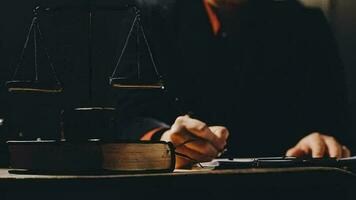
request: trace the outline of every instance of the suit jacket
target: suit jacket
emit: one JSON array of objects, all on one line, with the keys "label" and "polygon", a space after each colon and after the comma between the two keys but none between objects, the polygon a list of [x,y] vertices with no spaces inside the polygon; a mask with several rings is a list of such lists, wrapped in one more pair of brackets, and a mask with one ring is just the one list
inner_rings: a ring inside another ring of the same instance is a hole
[{"label": "suit jacket", "polygon": [[[325,18],[320,10],[305,8],[294,0],[278,1],[267,0],[263,1],[251,0],[239,8],[230,23],[222,24],[222,32],[227,31],[218,37],[214,36],[202,1],[180,0],[173,3],[144,7],[148,17],[146,23],[151,28],[148,34],[158,63],[159,69],[163,74],[167,89],[165,92],[149,91],[122,92],[118,102],[122,137],[137,139],[147,130],[163,125],[159,121],[169,125],[173,123],[175,118],[185,112],[192,111],[195,117],[211,125],[223,125],[230,129],[229,150],[233,156],[264,156],[283,155],[288,148],[293,146],[303,137],[315,131],[334,136],[347,145],[350,141],[347,128],[348,120],[344,71],[338,54],[335,40]],[[151,119],[155,119],[155,123],[147,123]]]}]

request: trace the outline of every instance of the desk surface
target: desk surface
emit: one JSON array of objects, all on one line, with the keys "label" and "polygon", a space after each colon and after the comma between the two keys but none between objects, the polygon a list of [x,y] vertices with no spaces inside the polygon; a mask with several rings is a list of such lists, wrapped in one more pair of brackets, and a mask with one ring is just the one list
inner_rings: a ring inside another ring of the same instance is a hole
[{"label": "desk surface", "polygon": [[32,174],[22,173],[20,170],[16,173],[9,173],[12,169],[0,169],[0,181],[9,180],[34,180],[32,179],[41,180],[69,180],[73,179],[77,180],[92,179],[122,179],[144,177],[168,177],[191,176],[205,176],[209,175],[213,176],[218,175],[247,175],[256,176],[260,175],[289,174],[311,174],[336,175],[342,177],[351,177],[356,179],[356,174],[348,171],[337,168],[323,167],[301,167],[297,168],[259,168],[241,169],[219,170],[210,170],[206,169],[198,170],[177,170],[173,173],[149,173],[127,174],[104,174],[100,175],[96,174],[90,175],[91,174],[77,175],[59,175],[37,174]]},{"label": "desk surface", "polygon": [[233,177],[237,176],[242,177],[256,178],[269,176],[273,177],[277,175],[280,179],[284,177],[289,178],[293,176],[297,178],[318,176],[324,179],[337,178],[339,179],[356,180],[356,175],[348,171],[336,168],[322,167],[300,167],[298,168],[260,168],[242,169],[220,170],[178,170],[173,173],[150,173],[128,174],[94,174],[72,175],[59,175],[37,174],[30,174],[19,171],[16,173],[9,173],[12,171],[8,169],[0,169],[0,183],[6,181],[16,181],[20,180],[25,181],[29,181],[33,180],[38,181],[44,180],[63,181],[78,180],[82,181],[87,180],[122,180],[143,179],[141,178],[150,179],[154,178],[159,179],[175,178],[184,177],[213,177],[226,176]]},{"label": "desk surface", "polygon": [[[347,171],[335,168],[317,167],[309,167],[305,168],[285,168],[251,169],[217,170],[183,171],[179,171],[172,173],[138,174],[82,175],[40,175],[12,174],[8,172],[8,169],[0,169],[0,194],[7,194],[6,199],[26,199],[33,196],[39,200],[44,200],[50,198],[54,200],[72,199],[84,199],[88,200],[107,199],[112,199],[112,196],[117,196],[123,199],[149,199],[153,198],[157,200],[164,199],[168,196],[172,199],[184,199],[189,195],[190,199],[216,199],[217,196],[222,199],[235,199],[237,194],[243,197],[247,196],[251,199],[271,198],[276,199],[285,199],[287,194],[289,199],[303,200],[310,199],[348,199],[348,191],[353,187],[356,180],[356,175]],[[290,198],[289,194],[293,194]]]}]

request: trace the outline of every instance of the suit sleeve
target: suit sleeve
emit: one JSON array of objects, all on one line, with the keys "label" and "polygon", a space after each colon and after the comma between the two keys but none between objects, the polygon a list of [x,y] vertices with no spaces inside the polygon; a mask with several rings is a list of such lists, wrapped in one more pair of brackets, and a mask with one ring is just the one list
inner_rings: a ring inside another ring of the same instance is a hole
[{"label": "suit sleeve", "polygon": [[307,101],[304,105],[307,105],[307,126],[310,131],[318,131],[336,137],[340,142],[349,146],[353,146],[352,142],[352,138],[349,132],[350,118],[348,107],[347,93],[344,67],[340,58],[338,51],[337,43],[334,37],[331,29],[326,19],[320,10],[309,10],[307,16],[306,29],[309,35],[306,43],[307,45],[305,56],[308,57],[308,64],[306,72],[306,83],[305,94]]}]

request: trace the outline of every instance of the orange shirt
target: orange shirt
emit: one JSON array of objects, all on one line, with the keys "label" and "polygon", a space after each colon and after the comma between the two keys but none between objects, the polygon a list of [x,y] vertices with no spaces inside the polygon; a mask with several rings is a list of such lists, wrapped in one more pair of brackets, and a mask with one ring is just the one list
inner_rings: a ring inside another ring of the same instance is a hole
[{"label": "orange shirt", "polygon": [[213,10],[213,6],[216,6],[216,4],[214,5],[215,0],[203,0],[204,6],[208,15],[212,28],[214,34],[217,35],[220,30],[221,26],[221,24],[216,14]]},{"label": "orange shirt", "polygon": [[143,136],[141,138],[142,141],[148,141],[152,140],[153,136],[157,133],[163,129],[165,128],[160,127],[158,128],[156,128],[148,132]]}]

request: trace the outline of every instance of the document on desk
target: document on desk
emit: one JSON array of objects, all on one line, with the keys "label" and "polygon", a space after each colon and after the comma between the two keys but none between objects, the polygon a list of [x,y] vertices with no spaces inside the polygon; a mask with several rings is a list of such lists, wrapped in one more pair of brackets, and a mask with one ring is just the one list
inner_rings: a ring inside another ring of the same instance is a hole
[{"label": "document on desk", "polygon": [[273,168],[294,167],[329,167],[346,168],[352,171],[356,169],[356,157],[343,158],[339,159],[333,158],[316,158],[304,159],[292,157],[264,157],[260,158],[244,158],[222,159],[216,159],[210,162],[201,163],[202,168],[219,169],[233,169],[256,168]]}]

